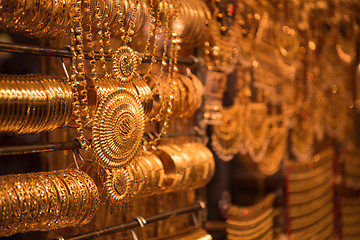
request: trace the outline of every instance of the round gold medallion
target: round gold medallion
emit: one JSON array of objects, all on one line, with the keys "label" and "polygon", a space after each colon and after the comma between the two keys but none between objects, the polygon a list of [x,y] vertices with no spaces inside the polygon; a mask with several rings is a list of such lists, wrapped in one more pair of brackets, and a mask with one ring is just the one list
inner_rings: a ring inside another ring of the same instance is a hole
[{"label": "round gold medallion", "polygon": [[128,200],[129,200],[133,187],[133,183],[134,181],[133,177],[129,172],[127,168],[123,168],[109,171],[111,170],[106,170],[105,189],[105,194],[109,201],[111,205],[122,205]]},{"label": "round gold medallion", "polygon": [[113,71],[116,77],[116,79],[122,82],[130,82],[133,78],[138,76],[137,69],[140,60],[135,51],[129,47],[127,46],[122,46],[117,50],[113,56]]},{"label": "round gold medallion", "polygon": [[104,167],[117,168],[130,162],[138,150],[143,137],[144,129],[144,110],[136,93],[131,90],[122,88],[114,91],[107,95],[102,97],[95,113],[93,127],[93,150],[96,163]]}]

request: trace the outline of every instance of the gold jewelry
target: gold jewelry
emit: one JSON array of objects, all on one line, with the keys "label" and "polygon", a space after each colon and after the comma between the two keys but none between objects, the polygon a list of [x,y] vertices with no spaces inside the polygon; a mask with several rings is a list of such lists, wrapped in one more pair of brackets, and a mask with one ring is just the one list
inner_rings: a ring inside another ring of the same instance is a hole
[{"label": "gold jewelry", "polygon": [[0,177],[0,182],[3,187],[0,193],[0,209],[2,209],[0,217],[0,236],[9,236],[18,233],[30,231],[45,231],[84,224],[88,223],[93,217],[99,202],[99,195],[94,182],[87,174],[75,169],[67,169],[57,171],[47,172],[7,175]]},{"label": "gold jewelry", "polygon": [[289,215],[291,218],[295,218],[309,215],[314,211],[321,208],[327,204],[331,203],[333,198],[333,193],[332,189],[328,189],[331,191],[326,192],[325,195],[318,197],[320,198],[314,199],[310,202],[305,203],[300,205],[293,205],[289,204]]},{"label": "gold jewelry", "polygon": [[9,132],[17,134],[26,134],[37,133],[43,131],[49,131],[68,124],[70,120],[72,98],[71,93],[70,86],[59,79],[51,78],[50,76],[33,74],[23,75],[24,76],[6,75],[0,75],[0,82],[2,93],[0,97],[0,107],[1,111],[0,118],[0,132]]},{"label": "gold jewelry", "polygon": [[271,135],[273,136],[269,145],[266,153],[262,160],[257,164],[257,166],[261,173],[265,175],[272,175],[276,173],[280,168],[282,161],[284,158],[286,154],[287,148],[288,129],[286,127],[280,126],[274,126],[271,130]]},{"label": "gold jewelry", "polygon": [[94,116],[93,131],[93,147],[95,162],[101,166],[113,168],[123,166],[131,161],[138,151],[143,138],[144,128],[144,112],[139,99],[137,95],[134,91],[123,88],[112,92],[102,98]]},{"label": "gold jewelry", "polygon": [[134,176],[133,177],[127,167],[118,169],[112,170],[105,169],[104,189],[106,198],[108,203],[112,206],[123,206],[130,198],[131,194],[133,190]]},{"label": "gold jewelry", "polygon": [[132,80],[132,83],[136,91],[137,92],[143,107],[145,116],[146,116],[146,121],[150,120],[149,119],[149,115],[152,109],[153,105],[153,101],[152,92],[148,84],[140,78],[136,78]]},{"label": "gold jewelry", "polygon": [[[324,183],[319,186],[316,186],[304,192],[290,192],[288,199],[289,206],[290,205],[294,205],[303,204],[309,203],[315,199],[319,198],[328,192],[332,192],[333,190],[332,188],[334,183],[331,181],[325,181]],[[310,183],[306,183],[304,184],[308,184]]]},{"label": "gold jewelry", "polygon": [[295,230],[291,230],[290,238],[293,239],[308,239],[312,237],[312,236],[316,236],[319,233],[324,229],[331,228],[333,229],[334,227],[333,222],[334,218],[332,214],[329,214],[326,216],[321,220],[312,224],[312,225],[304,229]]},{"label": "gold jewelry", "polygon": [[116,50],[113,56],[113,71],[115,76],[118,81],[125,82],[129,82],[133,80],[131,79],[138,78],[139,78],[139,74],[137,72],[137,67],[140,61],[140,59],[136,54],[134,50],[133,50],[129,47],[125,45],[121,47]]},{"label": "gold jewelry", "polygon": [[275,212],[273,206],[272,206],[275,198],[275,194],[268,194],[265,198],[253,205],[245,207],[246,206],[241,207],[233,205],[230,207],[228,212],[229,216],[226,221],[227,225],[227,239],[237,239],[241,240],[250,239],[273,239],[273,233],[274,219]]},{"label": "gold jewelry", "polygon": [[235,103],[230,107],[226,108],[226,107],[223,108],[222,113],[223,114],[222,125],[212,127],[211,143],[214,150],[218,157],[225,161],[231,160],[236,154],[240,152],[240,148],[242,147],[242,141],[243,136],[239,133],[239,129],[243,128],[243,120],[241,116],[243,116],[242,110],[244,109],[239,104]]}]

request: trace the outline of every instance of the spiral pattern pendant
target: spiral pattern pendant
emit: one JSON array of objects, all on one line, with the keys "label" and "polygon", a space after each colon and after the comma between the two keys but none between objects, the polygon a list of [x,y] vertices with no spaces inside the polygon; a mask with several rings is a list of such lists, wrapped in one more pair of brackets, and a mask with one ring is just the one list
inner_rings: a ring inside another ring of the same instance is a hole
[{"label": "spiral pattern pendant", "polygon": [[127,164],[137,153],[143,137],[144,129],[144,110],[137,95],[133,90],[122,88],[114,91],[102,97],[97,108],[94,118],[93,129],[93,151],[96,163],[106,168],[118,168]]}]

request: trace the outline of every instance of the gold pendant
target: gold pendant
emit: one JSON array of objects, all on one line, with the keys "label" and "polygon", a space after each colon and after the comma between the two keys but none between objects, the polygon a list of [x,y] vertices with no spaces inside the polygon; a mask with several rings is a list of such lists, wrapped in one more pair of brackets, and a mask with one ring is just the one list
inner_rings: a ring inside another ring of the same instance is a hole
[{"label": "gold pendant", "polygon": [[96,163],[104,167],[116,168],[125,165],[130,162],[137,153],[143,138],[145,120],[144,119],[144,110],[138,97],[134,90],[120,88],[101,98],[94,117],[93,132],[93,149]]},{"label": "gold pendant", "polygon": [[103,194],[107,199],[111,206],[123,206],[130,197],[133,188],[134,178],[130,173],[126,167],[121,169],[111,170],[105,169],[105,176],[103,184],[104,186],[104,190]]},{"label": "gold pendant", "polygon": [[116,78],[118,80],[122,82],[131,82],[134,77],[138,77],[137,68],[140,61],[140,58],[133,49],[127,46],[122,46],[114,53],[113,58],[113,71]]}]

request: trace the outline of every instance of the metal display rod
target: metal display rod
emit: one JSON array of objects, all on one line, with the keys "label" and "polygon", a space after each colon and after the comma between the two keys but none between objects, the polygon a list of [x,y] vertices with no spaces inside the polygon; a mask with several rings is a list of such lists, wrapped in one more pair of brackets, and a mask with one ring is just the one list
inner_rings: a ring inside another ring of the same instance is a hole
[{"label": "metal display rod", "polygon": [[[18,53],[35,55],[48,56],[68,58],[72,57],[70,50],[66,49],[43,47],[28,45],[10,43],[4,42],[0,42],[0,51],[5,52]],[[177,62],[181,64],[190,65],[194,65],[199,64],[198,58],[193,57],[187,58],[178,58]],[[143,63],[151,63],[151,57],[149,56],[142,60]],[[88,51],[84,51],[85,59],[91,59]],[[108,54],[104,54],[105,59],[110,61],[113,58]],[[100,59],[101,54],[97,52],[95,54],[95,59]],[[156,57],[156,62],[161,62],[162,58]]]},{"label": "metal display rod", "polygon": [[[81,147],[79,142],[75,140],[74,140],[67,142],[49,143],[33,145],[29,145],[9,146],[1,146],[0,149],[0,156],[12,155],[27,154],[32,153],[49,152],[65,150],[69,150],[80,149]],[[164,137],[168,137],[189,136],[194,136],[200,134],[195,130],[193,131],[168,133],[162,136]]]},{"label": "metal display rod", "polygon": [[32,145],[7,146],[4,146],[0,147],[0,156],[13,155],[26,154],[33,153],[48,152],[64,150],[80,149],[81,147],[78,141],[74,140],[73,141],[65,142],[51,143]]},{"label": "metal display rod", "polygon": [[195,204],[187,207],[177,209],[156,215],[147,218],[137,217],[133,221],[127,222],[123,224],[111,226],[103,229],[74,236],[67,238],[61,237],[57,237],[53,240],[83,240],[90,239],[98,237],[105,235],[132,229],[138,227],[143,227],[144,225],[152,223],[169,218],[170,217],[184,214],[198,211],[206,208],[204,201],[200,201]]}]

